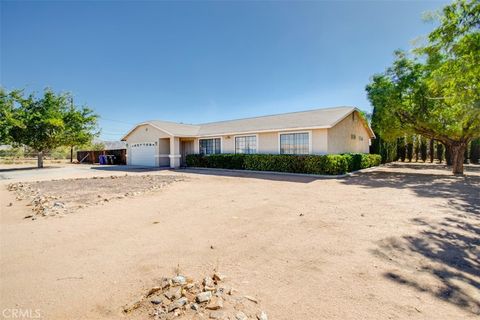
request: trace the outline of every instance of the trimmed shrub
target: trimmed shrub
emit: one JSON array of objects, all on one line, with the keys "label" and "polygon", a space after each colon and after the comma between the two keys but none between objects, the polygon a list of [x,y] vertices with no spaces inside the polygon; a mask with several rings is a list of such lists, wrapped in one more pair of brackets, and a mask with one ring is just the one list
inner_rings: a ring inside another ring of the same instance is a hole
[{"label": "trimmed shrub", "polygon": [[240,169],[260,171],[269,171],[295,173],[337,175],[370,167],[377,166],[381,163],[382,159],[380,155],[372,154],[359,154],[314,155],[283,155],[261,154],[226,154],[204,155],[197,154],[187,155],[186,162],[189,167],[219,168],[228,169]]}]

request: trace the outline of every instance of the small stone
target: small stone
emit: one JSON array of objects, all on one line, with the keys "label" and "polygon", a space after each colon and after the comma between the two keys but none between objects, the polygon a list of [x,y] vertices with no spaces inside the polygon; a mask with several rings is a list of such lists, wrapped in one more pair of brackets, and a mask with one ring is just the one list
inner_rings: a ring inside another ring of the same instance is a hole
[{"label": "small stone", "polygon": [[205,308],[211,310],[217,310],[223,308],[223,302],[222,298],[217,297],[213,297],[210,301]]},{"label": "small stone", "polygon": [[240,311],[241,312],[237,312],[235,315],[235,319],[238,320],[248,320],[248,317],[244,314],[246,313],[244,313]]},{"label": "small stone", "polygon": [[53,207],[56,208],[65,208],[65,204],[62,202],[54,202]]},{"label": "small stone", "polygon": [[13,205],[13,203],[11,201],[8,205],[8,207],[14,206]]},{"label": "small stone", "polygon": [[191,305],[191,309],[197,311],[201,308],[200,307],[197,303],[192,303]]},{"label": "small stone", "polygon": [[177,275],[176,277],[172,278],[172,283],[175,285],[183,285],[187,283],[185,282],[187,282],[185,277],[181,275]]},{"label": "small stone", "polygon": [[188,303],[188,300],[185,298],[180,298],[168,306],[168,312],[170,312],[182,307]]},{"label": "small stone", "polygon": [[223,311],[215,310],[217,311],[212,311],[209,315],[210,319],[219,319],[217,320],[225,319],[225,313]]},{"label": "small stone", "polygon": [[157,305],[163,303],[161,302],[163,301],[159,300],[153,299],[155,300],[151,300],[151,303]]},{"label": "small stone", "polygon": [[208,277],[207,277],[203,280],[203,284],[206,291],[207,290],[211,291],[215,290],[215,284],[212,278]]},{"label": "small stone", "polygon": [[256,298],[249,296],[245,296],[243,297],[250,301],[256,303],[258,303],[258,300]]},{"label": "small stone", "polygon": [[218,272],[215,272],[213,276],[213,280],[218,281],[224,281],[226,277],[222,274]]},{"label": "small stone", "polygon": [[205,291],[207,292],[203,292],[199,293],[196,297],[196,301],[199,303],[203,303],[206,302],[210,300],[212,296],[212,293],[209,291]]},{"label": "small stone", "polygon": [[164,289],[170,286],[171,284],[171,280],[169,278],[163,277],[161,280],[161,281],[160,285],[162,289]]},{"label": "small stone", "polygon": [[181,287],[173,287],[168,290],[168,291],[164,293],[165,297],[166,297],[171,300],[178,299],[182,296],[182,291]]},{"label": "small stone", "polygon": [[263,311],[261,313],[257,315],[257,319],[260,320],[268,320],[268,318],[267,314]]},{"label": "small stone", "polygon": [[34,216],[32,215],[28,215],[23,218],[25,219],[31,218]]},{"label": "small stone", "polygon": [[182,295],[185,297],[190,301],[194,301],[195,299],[195,294],[192,293],[184,289],[183,291],[182,289]]},{"label": "small stone", "polygon": [[146,296],[147,297],[149,297],[155,293],[161,290],[162,288],[160,286],[156,286],[156,287],[151,288],[148,292]]}]

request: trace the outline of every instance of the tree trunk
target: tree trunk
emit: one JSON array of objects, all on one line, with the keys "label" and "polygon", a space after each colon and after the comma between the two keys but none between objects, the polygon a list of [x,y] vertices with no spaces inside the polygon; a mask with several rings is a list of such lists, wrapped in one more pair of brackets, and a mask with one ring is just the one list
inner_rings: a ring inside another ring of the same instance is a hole
[{"label": "tree trunk", "polygon": [[464,153],[466,148],[466,144],[464,143],[456,143],[452,145],[451,144],[450,150],[451,148],[452,166],[452,173],[455,174],[463,175],[464,169]]},{"label": "tree trunk", "polygon": [[429,148],[430,154],[429,153],[430,157],[430,163],[433,163],[434,161],[434,139],[430,139],[430,144]]},{"label": "tree trunk", "polygon": [[70,155],[70,161],[72,164],[73,160],[73,146],[71,146]]},{"label": "tree trunk", "polygon": [[446,144],[445,145],[445,156],[446,164],[448,165],[452,165],[452,153],[451,146]]},{"label": "tree trunk", "polygon": [[39,168],[43,168],[43,151],[38,151],[37,156],[37,167]]}]

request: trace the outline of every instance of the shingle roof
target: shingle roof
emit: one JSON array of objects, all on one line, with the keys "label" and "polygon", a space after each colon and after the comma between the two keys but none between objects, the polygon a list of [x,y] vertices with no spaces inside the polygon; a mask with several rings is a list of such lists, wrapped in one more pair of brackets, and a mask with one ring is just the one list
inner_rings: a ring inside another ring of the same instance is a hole
[{"label": "shingle roof", "polygon": [[[319,109],[255,117],[242,119],[223,121],[200,124],[186,124],[157,120],[147,121],[141,124],[150,124],[162,130],[171,135],[183,137],[192,136],[207,136],[245,133],[264,132],[282,130],[289,130],[313,128],[331,128],[358,108],[346,106],[344,107],[339,107]],[[122,140],[129,136],[127,135]]]},{"label": "shingle roof", "polygon": [[228,133],[245,132],[271,131],[287,129],[297,129],[317,127],[331,127],[346,116],[352,112],[355,108],[351,107],[336,107],[338,108],[321,109],[264,116],[236,120],[208,123],[200,125],[200,135],[228,134]]},{"label": "shingle roof", "polygon": [[195,125],[179,123],[167,121],[159,120],[153,120],[145,122],[152,125],[172,135],[177,136],[197,136],[200,129],[200,125]]}]

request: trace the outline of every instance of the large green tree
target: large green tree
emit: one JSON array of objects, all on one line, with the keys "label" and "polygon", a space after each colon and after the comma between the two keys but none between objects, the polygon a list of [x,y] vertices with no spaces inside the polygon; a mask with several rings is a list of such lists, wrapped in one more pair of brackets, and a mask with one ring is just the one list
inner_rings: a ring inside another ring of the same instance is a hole
[{"label": "large green tree", "polygon": [[98,116],[91,109],[84,107],[79,108],[74,105],[72,99],[70,106],[68,106],[63,118],[65,127],[62,144],[70,147],[70,162],[73,162],[73,149],[75,146],[84,145],[90,143],[97,134],[98,136],[97,127],[97,120]]},{"label": "large green tree", "polygon": [[439,18],[440,24],[428,37],[427,43],[409,55],[398,50],[394,64],[383,73],[375,75],[367,88],[368,97],[375,109],[376,119],[372,119],[372,123],[384,138],[388,137],[392,139],[407,134],[417,133],[426,138],[439,140],[450,150],[452,158],[453,174],[463,174],[464,152],[469,142],[480,135],[480,3],[476,1],[457,1],[444,8]]},{"label": "large green tree", "polygon": [[25,97],[22,91],[17,90],[7,93],[3,88],[1,92],[0,107],[1,113],[9,116],[9,120],[2,120],[2,126],[0,138],[2,143],[9,143],[15,145],[23,145],[31,148],[37,152],[39,168],[43,167],[43,160],[44,152],[51,150],[59,146],[66,145],[70,146],[74,143],[88,142],[95,134],[97,116],[89,109],[85,107],[77,108],[73,103],[72,96],[67,93],[56,93],[49,89],[45,90],[43,96],[38,99],[33,93]]}]

